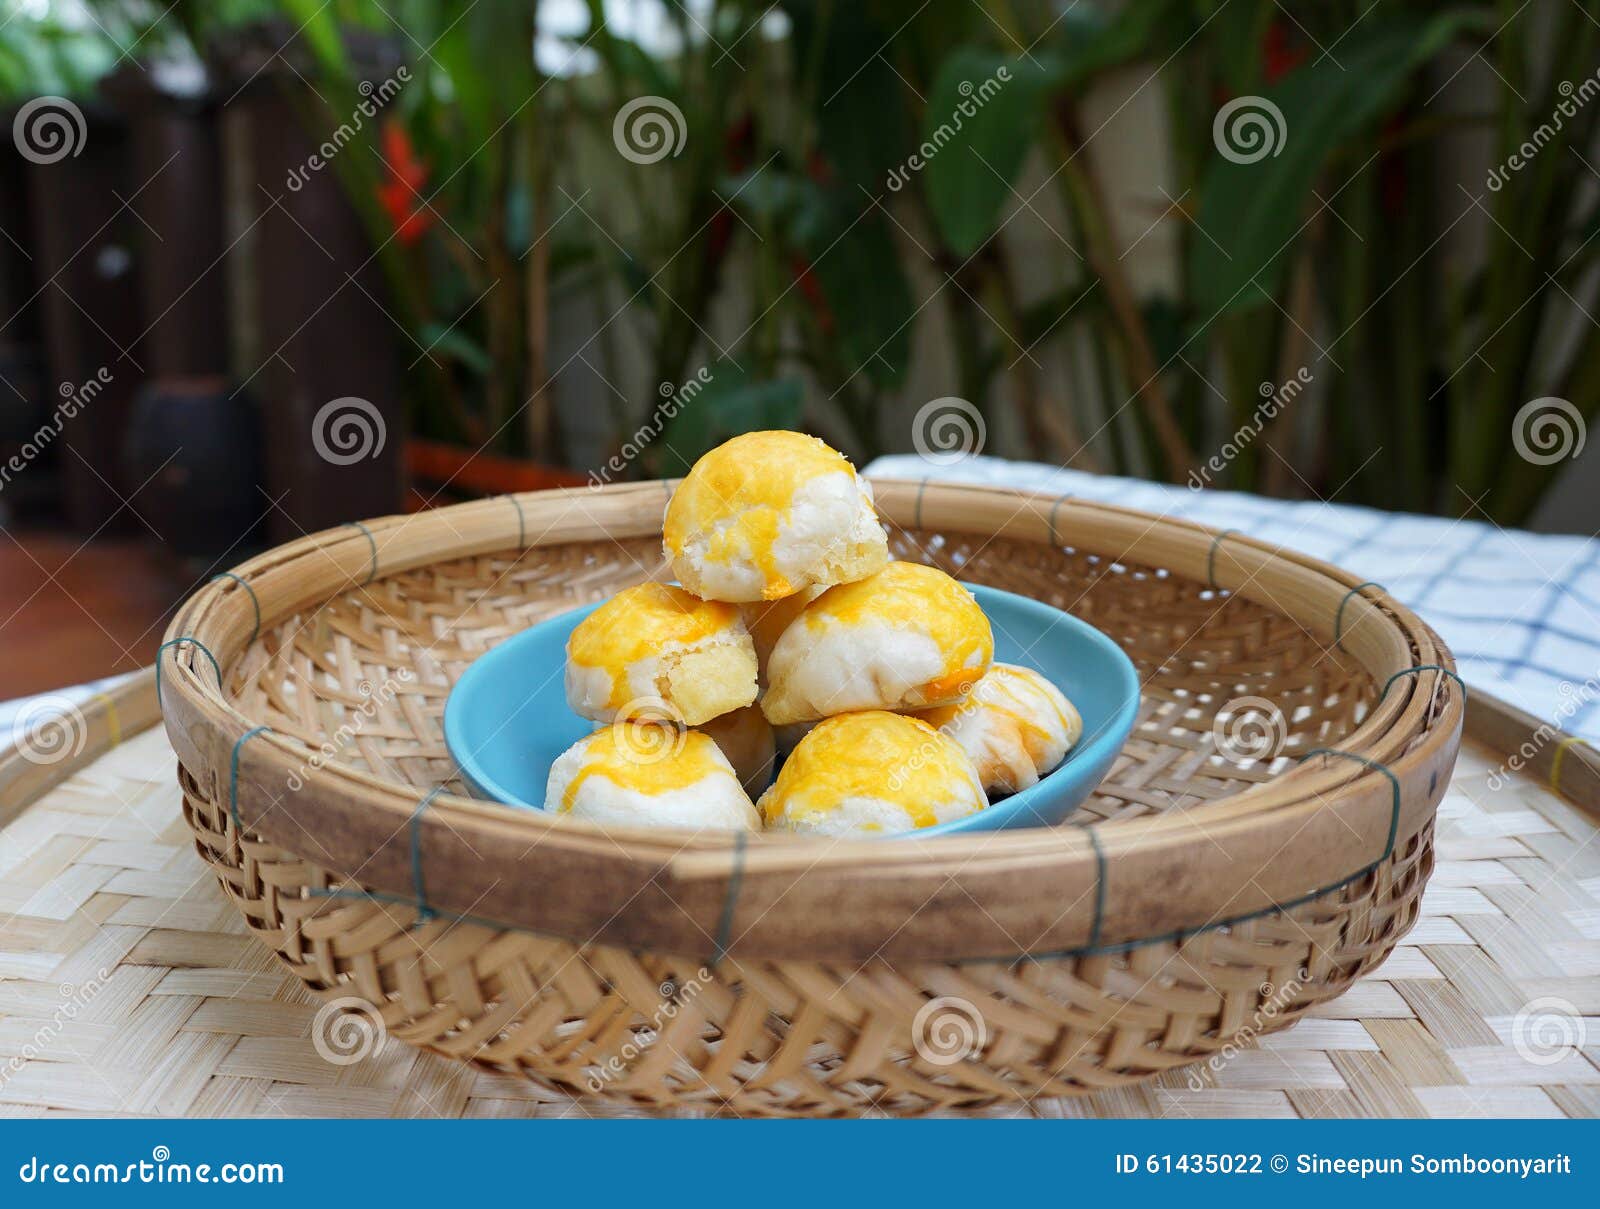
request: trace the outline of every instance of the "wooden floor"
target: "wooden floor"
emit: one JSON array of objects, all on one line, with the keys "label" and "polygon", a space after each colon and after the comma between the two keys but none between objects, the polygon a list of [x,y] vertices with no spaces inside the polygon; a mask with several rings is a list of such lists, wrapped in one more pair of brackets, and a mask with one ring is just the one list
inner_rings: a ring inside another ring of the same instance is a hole
[{"label": "wooden floor", "polygon": [[139,668],[152,662],[169,617],[189,588],[188,577],[180,565],[163,556],[146,537],[101,538],[87,543],[75,534],[0,528],[0,700],[53,689]]}]

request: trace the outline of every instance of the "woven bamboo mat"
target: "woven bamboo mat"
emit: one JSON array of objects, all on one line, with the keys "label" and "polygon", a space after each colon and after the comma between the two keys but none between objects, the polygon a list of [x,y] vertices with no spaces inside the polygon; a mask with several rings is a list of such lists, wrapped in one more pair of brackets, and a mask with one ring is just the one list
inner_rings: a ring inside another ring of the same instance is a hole
[{"label": "woven bamboo mat", "polygon": [[[312,1038],[319,1005],[247,931],[196,856],[180,815],[174,757],[158,727],[128,740],[40,797],[0,832],[0,1116],[69,1115],[540,1117],[619,1114],[618,1110],[551,1094],[526,1082],[423,1053],[390,1036],[358,1061],[324,1059]],[[1526,776],[1490,787],[1498,759],[1483,747],[1467,746],[1440,814],[1438,862],[1416,929],[1375,974],[1290,1028],[1237,1053],[1212,1075],[1177,1070],[1150,1084],[1089,1097],[999,1107],[984,1115],[1056,1117],[1367,1116],[1600,1116],[1600,847],[1592,819]]]}]

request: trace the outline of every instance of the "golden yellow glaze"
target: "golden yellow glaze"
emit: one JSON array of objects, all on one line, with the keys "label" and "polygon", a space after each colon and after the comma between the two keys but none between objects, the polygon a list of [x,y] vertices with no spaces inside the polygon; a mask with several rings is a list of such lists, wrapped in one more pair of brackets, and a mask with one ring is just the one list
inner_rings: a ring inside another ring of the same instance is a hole
[{"label": "golden yellow glaze", "polygon": [[960,746],[919,718],[882,711],[864,711],[831,716],[818,723],[787,758],[774,786],[763,799],[762,806],[768,825],[785,815],[792,820],[815,818],[837,809],[847,797],[872,798],[901,805],[918,829],[938,823],[935,806],[963,796],[962,788],[976,783],[972,766]]},{"label": "golden yellow glaze", "polygon": [[624,589],[585,618],[568,637],[567,656],[574,664],[605,670],[612,676],[610,708],[621,708],[630,699],[627,677],[629,665],[655,654],[668,644],[689,645],[743,624],[737,605],[703,600],[679,587],[650,582]]},{"label": "golden yellow glaze", "polygon": [[834,628],[884,622],[898,629],[926,633],[947,657],[941,676],[923,686],[927,699],[958,695],[984,675],[993,659],[993,639],[990,624],[970,592],[945,572],[922,564],[895,561],[863,580],[830,587],[803,610],[802,623],[818,633]]},{"label": "golden yellow glaze", "polygon": [[[1037,765],[1045,759],[1055,733],[1071,736],[1071,723],[1058,702],[1034,680],[1040,673],[1006,664],[994,664],[972,694],[955,703],[917,712],[916,716],[939,729],[967,713],[982,712],[997,715],[1011,725],[1019,742],[1031,760]],[[1046,708],[1059,725],[1056,733],[1027,712],[1030,701],[1037,708]]]},{"label": "golden yellow glaze", "polygon": [[822,475],[836,473],[856,474],[848,460],[817,437],[782,430],[746,433],[702,455],[675,491],[665,513],[663,539],[669,558],[681,556],[693,534],[711,534],[707,558],[722,564],[749,558],[767,578],[763,598],[771,600],[791,595],[797,588],[777,571],[773,549],[800,487]]},{"label": "golden yellow glaze", "polygon": [[591,777],[601,777],[625,789],[655,796],[687,787],[719,772],[727,773],[716,744],[705,735],[690,730],[675,736],[667,726],[645,723],[619,723],[601,728],[585,740],[584,762],[563,793],[561,812],[570,812],[582,785]]}]

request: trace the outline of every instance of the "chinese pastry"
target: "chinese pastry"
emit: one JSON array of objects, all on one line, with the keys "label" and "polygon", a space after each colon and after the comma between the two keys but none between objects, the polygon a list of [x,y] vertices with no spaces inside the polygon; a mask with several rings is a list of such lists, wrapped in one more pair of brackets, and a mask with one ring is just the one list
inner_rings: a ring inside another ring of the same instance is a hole
[{"label": "chinese pastry", "polygon": [[736,437],[702,456],[675,490],[665,513],[663,545],[676,577],[688,590],[708,599],[735,602],[778,600],[815,585],[831,585],[860,579],[880,569],[888,560],[886,534],[874,511],[870,487],[843,456],[815,437],[788,431],[762,431]]},{"label": "chinese pastry", "polygon": [[767,666],[767,686],[760,705],[775,726],[864,709],[914,710],[958,701],[987,671],[994,651],[990,624],[970,592],[946,573],[921,564],[894,562],[867,579],[830,588],[806,606],[778,639]]},{"label": "chinese pastry", "polygon": [[1041,777],[1056,767],[1082,734],[1082,720],[1076,709],[1057,687],[1035,670],[996,662],[962,701],[920,712],[916,715],[956,741],[970,758],[986,791],[992,795],[1015,792],[1033,786]]},{"label": "chinese pastry", "polygon": [[753,703],[757,692],[757,665],[754,647],[737,606],[702,600],[678,587],[647,582],[624,590],[586,617],[573,631],[567,642],[566,696],[575,713],[603,723],[634,715],[693,726]]},{"label": "chinese pastry", "polygon": [[761,821],[727,758],[708,736],[656,723],[622,722],[602,727],[571,746],[551,766],[544,809],[605,825],[759,831]]},{"label": "chinese pastry", "polygon": [[987,808],[988,803],[974,768],[958,744],[918,718],[882,711],[841,714],[819,722],[788,757],[775,783],[760,797],[759,808],[769,829],[828,836],[902,833],[962,818]]}]

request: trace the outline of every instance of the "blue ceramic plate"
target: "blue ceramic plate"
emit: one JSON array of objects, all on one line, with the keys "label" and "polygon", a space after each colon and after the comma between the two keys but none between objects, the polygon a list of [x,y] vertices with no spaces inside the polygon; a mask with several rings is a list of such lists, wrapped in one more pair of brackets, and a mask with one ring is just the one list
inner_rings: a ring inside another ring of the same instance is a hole
[{"label": "blue ceramic plate", "polygon": [[[1128,738],[1138,709],[1139,687],[1135,669],[1120,647],[1094,627],[1041,602],[989,587],[968,584],[993,626],[996,660],[1034,668],[1058,685],[1083,715],[1084,736],[1059,767],[1029,789],[1000,800],[979,814],[918,831],[917,836],[1056,824],[1063,820],[1094,791]],[[449,750],[474,794],[514,806],[542,809],[550,765],[568,746],[594,729],[594,724],[570,711],[564,695],[565,647],[570,633],[597,605],[552,617],[507,640],[478,658],[464,673],[445,703],[444,730]]]}]

